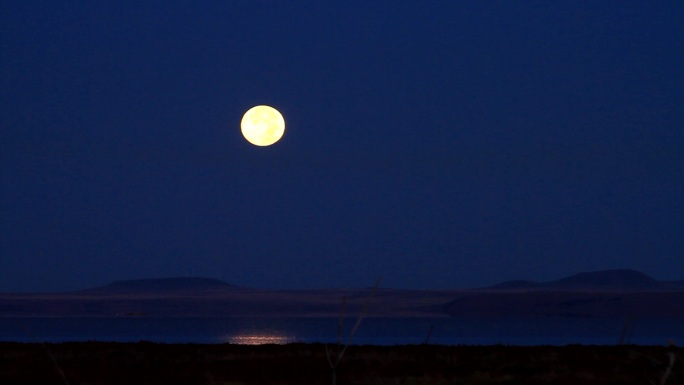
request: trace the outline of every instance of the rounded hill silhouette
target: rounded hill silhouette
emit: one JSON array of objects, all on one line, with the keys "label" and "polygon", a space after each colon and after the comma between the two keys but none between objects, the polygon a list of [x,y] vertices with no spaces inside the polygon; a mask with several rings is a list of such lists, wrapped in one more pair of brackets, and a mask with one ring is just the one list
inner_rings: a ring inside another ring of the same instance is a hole
[{"label": "rounded hill silhouette", "polygon": [[500,284],[485,288],[492,290],[598,290],[621,291],[662,290],[682,290],[684,286],[682,281],[659,281],[639,271],[628,269],[614,269],[601,271],[580,273],[567,277],[552,281],[542,282],[519,280],[504,282]]}]

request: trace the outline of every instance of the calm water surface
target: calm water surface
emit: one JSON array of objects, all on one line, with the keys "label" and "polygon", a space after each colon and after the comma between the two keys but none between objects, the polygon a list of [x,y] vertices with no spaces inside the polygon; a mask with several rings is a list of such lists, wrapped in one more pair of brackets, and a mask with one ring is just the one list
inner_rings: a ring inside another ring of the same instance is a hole
[{"label": "calm water surface", "polygon": [[[548,318],[365,318],[351,344],[395,345],[428,343],[450,345],[476,345],[507,344],[516,345],[617,344],[622,338],[623,342],[645,345],[665,345],[671,340],[682,343],[684,336],[683,320],[663,319],[622,320],[616,319]],[[310,343],[317,342],[332,343],[337,340],[338,318],[161,318],[133,317],[129,318],[0,318],[0,341],[33,342],[96,341],[136,342],[140,340],[167,343],[225,343],[246,344],[303,342]],[[349,318],[344,323],[345,337],[353,326],[355,319]]]}]

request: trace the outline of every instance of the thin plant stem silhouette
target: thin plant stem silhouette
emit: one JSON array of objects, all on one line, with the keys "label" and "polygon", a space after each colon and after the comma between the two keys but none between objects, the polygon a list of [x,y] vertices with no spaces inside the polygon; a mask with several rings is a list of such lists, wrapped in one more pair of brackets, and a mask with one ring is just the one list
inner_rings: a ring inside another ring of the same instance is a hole
[{"label": "thin plant stem silhouette", "polygon": [[24,333],[34,340],[37,344],[39,344],[46,353],[47,354],[64,384],[71,385],[67,379],[65,374],[59,365],[56,358],[44,342],[28,330],[26,327],[22,326]]},{"label": "thin plant stem silhouette", "polygon": [[354,336],[358,330],[363,319],[367,314],[370,301],[375,295],[379,287],[381,279],[378,279],[371,291],[364,301],[361,313],[359,314],[353,327],[343,343],[343,329],[347,308],[347,301],[346,296],[343,296],[337,332],[337,340],[336,347],[333,349],[328,346],[328,344],[325,345],[327,361],[331,370],[331,381],[332,385],[337,385],[337,368],[340,363]]}]

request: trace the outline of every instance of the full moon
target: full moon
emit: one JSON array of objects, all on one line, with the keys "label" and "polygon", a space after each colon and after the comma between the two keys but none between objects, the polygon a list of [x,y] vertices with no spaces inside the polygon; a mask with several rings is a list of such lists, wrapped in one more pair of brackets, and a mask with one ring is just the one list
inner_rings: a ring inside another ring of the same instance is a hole
[{"label": "full moon", "polygon": [[246,140],[257,146],[269,146],[280,140],[284,133],[285,127],[285,122],[283,116],[275,108],[264,105],[258,105],[248,110],[244,115],[241,122],[241,131]]}]

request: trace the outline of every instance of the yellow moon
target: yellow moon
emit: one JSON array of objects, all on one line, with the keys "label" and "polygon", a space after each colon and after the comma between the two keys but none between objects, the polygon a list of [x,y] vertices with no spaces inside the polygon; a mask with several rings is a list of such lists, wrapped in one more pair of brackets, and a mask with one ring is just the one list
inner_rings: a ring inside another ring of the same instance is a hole
[{"label": "yellow moon", "polygon": [[264,105],[258,105],[248,110],[244,115],[241,122],[241,131],[246,140],[257,146],[269,146],[280,140],[284,133],[285,127],[285,122],[283,116],[275,108]]}]

